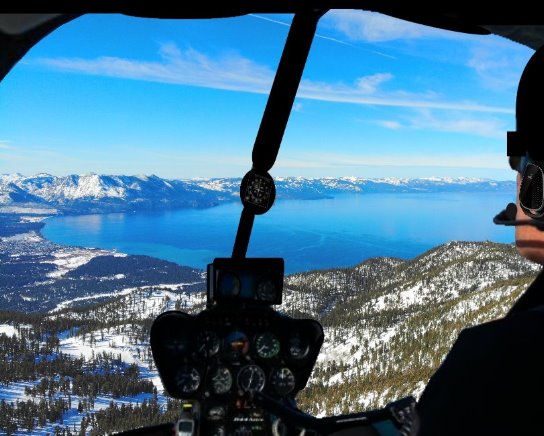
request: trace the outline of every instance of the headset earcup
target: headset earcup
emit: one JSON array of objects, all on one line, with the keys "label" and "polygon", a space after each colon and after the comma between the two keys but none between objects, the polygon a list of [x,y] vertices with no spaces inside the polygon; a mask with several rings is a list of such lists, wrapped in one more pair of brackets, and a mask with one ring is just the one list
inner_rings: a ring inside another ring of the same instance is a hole
[{"label": "headset earcup", "polygon": [[520,205],[525,214],[532,218],[538,218],[544,216],[544,191],[543,187],[544,181],[544,169],[541,162],[531,162],[526,167],[522,178],[519,195]]}]

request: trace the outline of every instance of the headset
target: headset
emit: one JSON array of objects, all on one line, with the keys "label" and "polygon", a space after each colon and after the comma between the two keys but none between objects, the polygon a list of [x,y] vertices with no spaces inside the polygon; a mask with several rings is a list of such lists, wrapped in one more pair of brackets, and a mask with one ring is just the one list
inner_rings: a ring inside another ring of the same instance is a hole
[{"label": "headset", "polygon": [[516,220],[517,206],[513,203],[508,204],[505,209],[494,217],[493,222],[499,225],[514,226],[529,225],[544,231],[544,120],[541,115],[544,109],[544,46],[541,46],[533,55],[528,62],[522,74],[518,88],[516,102],[516,131],[507,131],[507,152],[511,168],[521,174],[521,181],[519,189],[518,202],[521,209],[530,219],[526,220]]}]

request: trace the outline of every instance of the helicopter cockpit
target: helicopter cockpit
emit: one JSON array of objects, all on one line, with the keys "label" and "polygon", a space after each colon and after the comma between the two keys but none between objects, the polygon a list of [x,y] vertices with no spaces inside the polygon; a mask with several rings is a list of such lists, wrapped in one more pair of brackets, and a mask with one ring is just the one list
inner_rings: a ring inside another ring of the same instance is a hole
[{"label": "helicopter cockpit", "polygon": [[152,325],[150,342],[155,362],[165,388],[171,396],[187,402],[197,429],[193,434],[220,435],[268,435],[333,434],[346,429],[357,429],[357,434],[377,434],[373,424],[390,421],[390,430],[398,430],[410,423],[410,413],[415,401],[412,397],[400,400],[379,411],[318,419],[297,410],[295,395],[305,387],[317,359],[324,337],[323,329],[318,321],[311,319],[294,319],[271,308],[282,303],[284,264],[283,258],[246,258],[254,218],[270,210],[275,200],[274,180],[268,172],[274,164],[319,19],[324,11],[314,10],[295,15],[280,62],[253,150],[253,167],[242,179],[240,193],[243,208],[231,258],[215,258],[207,270],[207,309],[194,316],[175,310],[161,314]]},{"label": "helicopter cockpit", "polygon": [[[295,397],[307,385],[324,340],[324,332],[320,323],[313,319],[297,319],[281,312],[282,295],[284,282],[284,259],[275,257],[265,258],[246,257],[254,221],[273,207],[276,194],[274,180],[269,174],[276,160],[319,20],[331,7],[338,8],[337,2],[315,2],[293,10],[279,6],[270,8],[295,13],[255,141],[252,154],[252,167],[242,180],[239,196],[243,205],[231,257],[211,259],[207,269],[207,307],[198,314],[189,314],[179,310],[164,312],[156,318],[151,328],[150,341],[154,361],[166,393],[185,403],[179,422],[128,431],[121,434],[240,435],[377,435],[410,434],[415,404],[414,397],[402,398],[380,409],[350,414],[317,418],[298,409]],[[392,15],[457,31],[471,33],[510,32],[501,26],[509,16],[504,14],[487,27],[477,25],[484,17],[443,13],[419,14],[409,6],[379,5],[347,1],[345,7],[364,7]],[[11,62],[16,61],[35,40],[51,30],[43,28],[26,41],[19,41],[19,48],[3,55],[9,57]],[[220,16],[247,13],[253,6],[247,5],[243,7],[216,11]],[[52,29],[79,14],[52,17]],[[127,15],[144,16],[158,16],[155,12],[132,10]],[[193,16],[205,16],[207,11],[199,10]],[[513,38],[519,38],[521,34],[508,34]]]}]

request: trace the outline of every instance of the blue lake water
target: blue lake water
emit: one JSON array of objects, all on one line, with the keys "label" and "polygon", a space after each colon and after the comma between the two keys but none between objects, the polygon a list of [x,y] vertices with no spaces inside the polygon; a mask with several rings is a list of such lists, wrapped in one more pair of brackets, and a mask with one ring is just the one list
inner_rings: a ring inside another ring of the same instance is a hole
[{"label": "blue lake water", "polygon": [[[492,218],[509,202],[514,200],[512,193],[450,193],[390,194],[344,194],[333,199],[317,200],[279,200],[266,215],[256,217],[248,253],[252,257],[284,257],[287,273],[342,266],[351,266],[371,257],[380,256],[393,256],[406,259],[412,258],[437,245],[451,240],[468,241],[490,241],[510,243],[514,241],[514,229],[493,225]],[[216,257],[227,257],[231,254],[242,206],[236,202],[208,209],[186,209],[162,212],[118,213],[114,214],[56,217],[48,220],[43,232],[45,238],[61,244],[112,249],[131,254],[144,254],[202,269]]]}]

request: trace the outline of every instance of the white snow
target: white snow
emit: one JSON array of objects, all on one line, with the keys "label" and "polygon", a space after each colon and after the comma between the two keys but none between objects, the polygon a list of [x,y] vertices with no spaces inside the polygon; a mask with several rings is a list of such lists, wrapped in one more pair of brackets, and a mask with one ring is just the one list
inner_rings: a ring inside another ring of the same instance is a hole
[{"label": "white snow", "polygon": [[79,297],[69,300],[64,301],[60,303],[53,309],[49,312],[54,313],[66,308],[70,307],[76,302],[97,299],[108,297],[112,297],[126,295],[133,292],[134,288],[128,288],[118,291],[119,292],[102,293]]},{"label": "white snow", "polygon": [[7,242],[11,243],[24,242],[31,243],[35,242],[39,242],[44,239],[40,236],[40,235],[33,231],[25,233],[23,233],[12,236],[6,237],[0,237],[0,242]]},{"label": "white snow", "polygon": [[25,301],[36,301],[39,299],[35,297],[30,297],[22,295],[21,294],[21,299]]},{"label": "white snow", "polygon": [[43,208],[37,207],[13,206],[0,206],[0,213],[21,214],[45,215],[53,215],[57,214],[57,209],[47,207]]},{"label": "white snow", "polygon": [[40,222],[45,220],[45,219],[51,217],[49,216],[21,216],[19,219],[19,221],[23,223]]},{"label": "white snow", "polygon": [[103,256],[111,254],[110,252],[102,250],[96,250],[71,248],[67,250],[62,249],[53,253],[52,254],[55,259],[51,261],[46,261],[43,263],[51,263],[57,266],[57,270],[47,274],[48,277],[55,278],[63,276],[70,271],[87,263],[96,256]]},{"label": "white snow", "polygon": [[224,191],[226,190],[224,184],[217,180],[212,181],[200,182],[199,185],[200,186],[206,189],[217,191]]},{"label": "white snow", "polygon": [[[176,301],[179,300],[182,307],[191,307],[196,304],[201,304],[204,300],[204,296],[199,293],[194,293],[188,294],[182,291],[185,287],[195,283],[181,283],[177,284],[166,284],[148,285],[137,287],[125,288],[115,292],[94,294],[92,295],[79,297],[69,300],[64,301],[51,310],[50,313],[55,313],[73,306],[74,302],[89,301],[96,299],[129,296],[133,294],[143,293],[149,290],[153,290],[151,296],[146,298],[146,310],[139,310],[138,316],[144,318],[150,315],[160,313],[159,309],[163,304],[163,300],[168,299],[169,302],[168,309],[172,309]],[[168,289],[175,292],[165,291]]]},{"label": "white snow", "polygon": [[4,334],[9,337],[11,337],[18,334],[14,326],[7,324],[0,324],[0,335],[3,334]]}]

